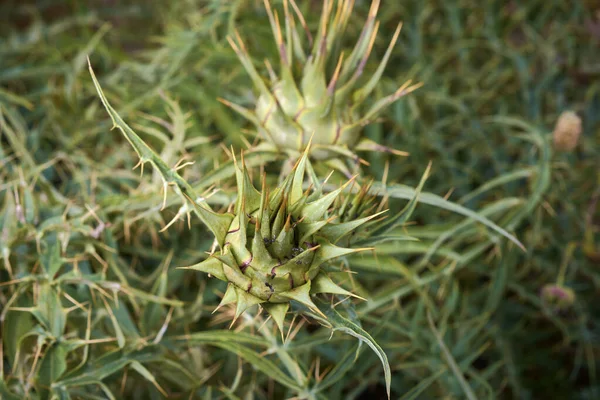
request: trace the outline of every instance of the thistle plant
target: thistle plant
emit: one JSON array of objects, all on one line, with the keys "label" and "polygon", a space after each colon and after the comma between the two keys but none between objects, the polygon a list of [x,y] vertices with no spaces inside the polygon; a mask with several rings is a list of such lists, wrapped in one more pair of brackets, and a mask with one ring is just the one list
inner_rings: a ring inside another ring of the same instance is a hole
[{"label": "thistle plant", "polygon": [[[203,0],[201,9],[196,2],[138,2],[140,7],[75,7],[59,7],[55,22],[49,23],[55,2],[41,2],[34,16],[28,6],[10,2],[0,9],[6,23],[0,25],[0,194],[0,399],[196,398],[327,399],[386,398],[600,398],[597,371],[598,337],[597,208],[597,85],[588,85],[595,46],[593,12],[577,3],[569,13],[531,13],[545,4],[473,7],[462,3],[380,2],[342,0],[265,2]],[[112,133],[89,79],[82,74],[87,53],[97,67],[96,90],[113,121],[153,174],[134,172],[133,152]],[[381,97],[415,74],[429,83],[420,95],[368,115]],[[245,106],[230,105],[256,123],[258,138],[251,146],[240,130],[246,122],[218,103],[218,96]],[[409,14],[401,58],[390,50],[399,37],[396,20]],[[239,100],[248,68],[258,96]],[[370,150],[403,154],[393,148],[411,151],[411,161],[365,153]],[[261,68],[259,53],[270,46],[280,52]],[[248,145],[237,160],[228,145]],[[516,248],[522,246],[508,231],[526,240],[527,254]],[[357,168],[360,156],[373,163],[373,168]],[[423,192],[430,159],[436,167]],[[228,35],[242,61],[243,67],[224,39]],[[556,118],[562,109],[576,109],[580,118],[568,112]],[[145,31],[158,41],[147,47]],[[385,124],[368,124],[385,114]]]},{"label": "thistle plant", "polygon": [[231,107],[254,124],[262,140],[259,149],[284,152],[293,157],[298,157],[306,147],[311,135],[315,134],[313,149],[311,155],[314,159],[322,160],[349,175],[348,166],[339,158],[357,160],[355,152],[364,150],[389,152],[402,155],[406,153],[380,145],[362,135],[362,128],[374,120],[383,109],[400,98],[421,86],[408,81],[392,94],[377,101],[372,98],[372,93],[381,77],[400,33],[401,24],[399,24],[377,69],[364,83],[361,79],[374,44],[379,25],[376,19],[380,1],[374,0],[359,38],[350,54],[344,53],[342,43],[354,6],[354,0],[324,0],[317,34],[313,39],[302,14],[294,0],[284,0],[284,29],[280,24],[278,13],[272,9],[269,0],[264,2],[279,54],[280,71],[277,75],[267,60],[270,82],[265,82],[255,67],[239,33],[229,41],[251,79],[258,94],[253,110],[225,101]]},{"label": "thistle plant", "polygon": [[[330,310],[327,315],[312,301],[311,296],[322,293],[347,296],[353,294],[335,283],[325,272],[323,266],[329,260],[362,251],[368,248],[343,248],[332,244],[356,228],[381,214],[379,213],[356,219],[345,218],[345,222],[334,224],[335,211],[329,209],[339,195],[351,182],[326,194],[321,190],[304,191],[305,173],[309,165],[310,142],[289,176],[277,187],[270,190],[263,175],[261,192],[255,188],[243,161],[240,168],[235,160],[234,172],[238,191],[233,213],[217,213],[197,195],[192,185],[180,176],[176,168],[170,168],[127,124],[110,104],[103,92],[90,65],[90,72],[97,91],[115,126],[119,128],[140,157],[139,164],[150,163],[163,181],[163,188],[173,187],[184,203],[181,209],[186,213],[194,212],[214,236],[220,250],[205,261],[187,268],[206,272],[229,284],[221,304],[237,303],[234,321],[251,306],[261,304],[272,317],[283,335],[283,323],[291,302],[295,301],[307,307],[314,316],[333,329],[342,329],[364,341],[376,352],[384,367],[387,393],[389,398],[391,380],[390,369],[386,355],[369,334],[358,325],[345,319],[336,310]],[[319,180],[313,173],[313,184],[321,187]]]},{"label": "thistle plant", "polygon": [[[220,187],[225,191],[232,192],[228,179],[235,177],[234,202],[209,205],[208,200],[198,194],[210,179],[204,179],[198,184],[190,183],[180,175],[178,166],[171,167],[135,133],[108,102],[90,66],[90,71],[97,91],[115,126],[119,128],[140,157],[138,165],[151,164],[162,182],[163,208],[167,203],[167,189],[172,187],[182,204],[174,220],[185,214],[195,213],[215,238],[215,245],[205,260],[182,269],[200,270],[228,284],[219,306],[235,304],[231,325],[253,306],[258,305],[267,312],[283,336],[286,313],[291,309],[333,330],[340,330],[365,342],[376,354],[384,368],[386,392],[390,395],[391,369],[385,352],[362,326],[350,301],[345,301],[352,293],[340,285],[340,275],[349,271],[336,269],[330,261],[337,259],[350,270],[354,254],[388,241],[406,240],[407,236],[398,231],[407,221],[415,207],[428,173],[428,169],[417,188],[358,183],[357,191],[350,187],[354,178],[340,187],[331,188],[318,165],[351,175],[350,166],[341,159],[323,160],[337,154],[355,161],[357,157],[353,152],[363,149],[384,150],[381,146],[360,137],[360,127],[368,122],[386,105],[416,88],[407,83],[393,95],[377,102],[361,117],[360,108],[379,80],[399,33],[398,28],[379,68],[363,87],[355,89],[371,49],[377,29],[375,18],[380,2],[373,1],[361,39],[345,63],[341,53],[328,86],[324,84],[328,54],[340,46],[341,33],[348,24],[353,2],[340,0],[334,13],[334,2],[326,1],[322,15],[320,27],[313,53],[302,62],[304,76],[296,88],[306,95],[296,100],[298,119],[289,126],[298,128],[298,121],[303,121],[304,128],[294,131],[283,125],[268,125],[277,135],[291,133],[272,142],[273,136],[263,135],[264,141],[248,153],[252,155],[282,151],[295,162],[290,171],[284,165],[279,176],[285,176],[278,184],[267,157],[256,165],[272,173],[262,175],[260,191],[253,185],[251,174],[243,159],[239,165],[234,156],[231,164],[210,173],[221,178]],[[425,198],[428,203],[468,215],[511,239],[509,234],[479,215],[435,196]],[[284,2],[288,36],[283,52],[291,60],[290,50],[300,44],[291,28],[295,23],[289,12],[289,3],[296,10],[295,3]],[[380,218],[389,196],[409,200],[404,209],[387,219]],[[258,87],[265,88],[238,36],[239,48],[231,41]],[[278,86],[286,90],[286,83],[294,83],[291,65],[283,63],[283,79]],[[272,107],[279,107],[283,100],[266,89],[262,101],[273,101]],[[276,32],[280,33],[277,14],[265,2]],[[315,101],[319,87],[324,90],[326,106]],[[347,304],[337,309],[335,295]],[[365,264],[376,265],[378,260],[372,256]],[[329,294],[332,301],[317,300]],[[242,108],[231,106],[248,115]]]}]

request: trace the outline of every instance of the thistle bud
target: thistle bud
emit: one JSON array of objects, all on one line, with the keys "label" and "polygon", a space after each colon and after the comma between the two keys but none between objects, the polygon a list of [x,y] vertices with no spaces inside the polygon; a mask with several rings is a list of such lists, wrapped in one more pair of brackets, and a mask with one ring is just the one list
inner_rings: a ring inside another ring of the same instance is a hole
[{"label": "thistle bud", "polygon": [[271,8],[270,1],[264,0],[276,45],[279,52],[278,72],[267,62],[271,81],[265,82],[254,65],[241,37],[229,38],[230,43],[252,80],[258,95],[253,109],[248,109],[224,100],[223,102],[252,122],[263,140],[263,146],[273,150],[294,154],[301,153],[314,133],[312,158],[322,160],[343,156],[356,160],[355,151],[381,151],[403,155],[407,154],[374,143],[362,136],[362,128],[375,119],[380,112],[392,103],[421,86],[407,81],[392,94],[376,101],[371,96],[382,75],[400,33],[401,23],[397,28],[377,69],[369,76],[363,76],[375,39],[379,24],[376,18],[380,0],[373,1],[361,34],[352,51],[344,53],[342,49],[342,40],[351,17],[354,0],[324,0],[318,31],[314,37],[310,33],[303,16],[293,0],[284,0],[282,29],[278,13]]},{"label": "thistle bud", "polygon": [[575,295],[572,289],[556,284],[548,284],[543,287],[541,291],[541,299],[545,306],[556,312],[561,312],[566,310],[574,304],[575,300]]},{"label": "thistle bud", "polygon": [[580,117],[575,112],[569,111],[564,111],[559,117],[554,130],[553,135],[554,148],[558,151],[572,151],[577,145],[582,129],[582,122]]},{"label": "thistle bud", "polygon": [[[243,163],[236,165],[238,196],[233,213],[219,214],[218,220],[207,216],[205,220],[220,221],[211,227],[221,248],[204,261],[187,268],[205,272],[229,284],[221,304],[236,303],[236,319],[249,307],[259,304],[271,315],[280,329],[291,301],[299,302],[318,314],[320,312],[311,299],[312,295],[323,293],[353,295],[332,281],[323,268],[329,260],[369,249],[340,247],[334,244],[358,227],[370,221],[382,213],[363,215],[340,222],[336,221],[335,201],[348,184],[329,193],[303,191],[303,185],[309,147],[287,177],[275,190],[269,190],[263,177],[262,191],[255,188]],[[208,210],[201,211],[208,215]]]}]

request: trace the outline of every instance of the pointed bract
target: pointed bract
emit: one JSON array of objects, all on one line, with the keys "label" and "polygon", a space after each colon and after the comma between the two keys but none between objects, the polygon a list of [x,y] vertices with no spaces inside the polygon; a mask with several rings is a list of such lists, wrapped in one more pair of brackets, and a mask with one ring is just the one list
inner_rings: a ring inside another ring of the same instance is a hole
[{"label": "pointed bract", "polygon": [[328,275],[321,271],[313,281],[312,279],[311,288],[311,293],[315,294],[322,293],[336,294],[346,296],[350,296],[365,300],[365,299],[350,292],[344,289],[338,285],[334,283]]},{"label": "pointed bract", "polygon": [[301,286],[295,288],[289,291],[284,292],[280,293],[280,296],[292,300],[296,301],[306,306],[313,311],[323,316],[324,316],[317,306],[313,302],[310,297],[311,289],[311,283],[309,280],[307,283]]},{"label": "pointed bract", "polygon": [[265,301],[247,292],[240,288],[236,287],[235,290],[237,296],[235,316],[232,324],[238,319],[240,315],[244,313],[247,309],[253,306],[264,302]]},{"label": "pointed bract", "polygon": [[284,323],[285,317],[289,309],[289,303],[265,303],[261,306],[270,314],[279,330],[283,339],[283,333],[284,329],[283,325]]},{"label": "pointed bract", "polygon": [[237,301],[237,297],[235,285],[234,285],[230,283],[227,286],[226,292],[224,294],[222,299],[218,306],[217,306],[213,312],[214,313],[215,312],[223,306],[229,304],[231,304]]},{"label": "pointed bract", "polygon": [[387,212],[387,209],[378,213],[363,218],[342,223],[334,224],[329,224],[323,227],[320,232],[327,239],[332,242],[336,242],[346,235],[354,231],[362,225],[371,220]]},{"label": "pointed bract", "polygon": [[210,257],[205,260],[199,263],[186,267],[181,267],[178,269],[190,269],[199,271],[207,273],[213,276],[222,281],[227,281],[223,271],[222,262],[218,258]]}]

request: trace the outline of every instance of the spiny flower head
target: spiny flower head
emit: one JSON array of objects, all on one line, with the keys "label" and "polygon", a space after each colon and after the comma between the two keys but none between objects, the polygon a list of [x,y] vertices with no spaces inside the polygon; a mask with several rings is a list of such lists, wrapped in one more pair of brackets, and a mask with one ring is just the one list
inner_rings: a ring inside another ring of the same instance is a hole
[{"label": "spiny flower head", "polygon": [[291,300],[299,302],[316,312],[321,313],[311,300],[311,295],[322,293],[346,295],[352,294],[333,282],[322,268],[329,260],[368,249],[339,247],[334,244],[355,229],[381,214],[377,213],[339,222],[332,205],[351,181],[331,193],[324,194],[319,190],[302,190],[309,149],[308,147],[290,175],[275,189],[270,191],[263,176],[261,191],[255,188],[242,160],[241,166],[236,163],[236,176],[238,192],[237,200],[232,213],[223,214],[229,221],[229,226],[216,237],[221,249],[204,261],[189,268],[205,272],[229,284],[221,304],[236,303],[236,318],[252,305],[261,304],[273,317],[280,329]]},{"label": "spiny flower head", "polygon": [[[363,150],[391,152],[406,155],[406,153],[390,149],[361,136],[362,128],[376,117],[382,109],[420,86],[406,82],[395,93],[375,102],[370,96],[381,77],[400,32],[401,23],[397,28],[378,68],[364,83],[361,79],[375,40],[379,24],[376,18],[380,1],[376,0],[372,2],[368,17],[357,43],[349,54],[343,54],[341,42],[350,19],[355,0],[325,0],[316,37],[311,36],[303,16],[294,0],[283,0],[285,26],[282,30],[277,12],[272,10],[268,0],[264,0],[267,12],[279,53],[279,74],[267,63],[271,82],[266,83],[256,70],[240,36],[236,33],[235,39],[229,38],[230,43],[250,76],[259,95],[253,111],[223,100],[228,105],[240,113],[254,124],[264,141],[263,146],[294,154],[300,154],[314,133],[314,146],[311,156],[316,159],[326,159],[337,156],[359,159],[353,152]],[[297,21],[306,33],[301,36]],[[371,105],[364,110],[365,103]]]}]

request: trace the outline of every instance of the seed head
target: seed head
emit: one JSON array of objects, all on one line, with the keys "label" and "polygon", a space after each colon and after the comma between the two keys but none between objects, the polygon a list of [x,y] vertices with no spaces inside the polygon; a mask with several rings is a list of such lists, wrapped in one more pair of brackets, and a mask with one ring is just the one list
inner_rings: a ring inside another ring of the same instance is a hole
[{"label": "seed head", "polygon": [[554,148],[558,151],[565,151],[570,152],[577,146],[582,129],[582,122],[580,117],[575,112],[569,111],[565,111],[560,115],[555,127],[553,134]]}]

